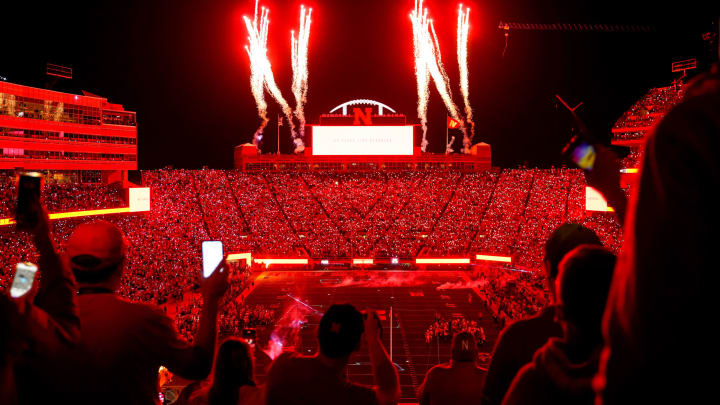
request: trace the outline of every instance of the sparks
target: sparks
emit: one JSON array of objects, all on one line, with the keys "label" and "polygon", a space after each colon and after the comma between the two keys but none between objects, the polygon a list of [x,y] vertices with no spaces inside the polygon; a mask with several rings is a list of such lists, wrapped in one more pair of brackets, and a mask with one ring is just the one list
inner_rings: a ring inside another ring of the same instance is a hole
[{"label": "sparks", "polygon": [[470,130],[470,134],[464,131],[463,148],[463,152],[468,154],[474,135],[474,127],[473,114],[469,101],[468,56],[469,17],[470,8],[463,10],[463,4],[459,6],[457,30],[457,48],[460,79],[460,88],[464,103],[466,120]]},{"label": "sparks", "polygon": [[304,151],[304,130],[306,122],[304,112],[304,105],[307,101],[308,79],[308,48],[311,20],[312,8],[306,10],[304,6],[301,6],[300,13],[300,25],[297,38],[295,36],[295,32],[291,30],[292,68],[293,72],[292,91],[296,100],[295,116],[299,122],[299,126],[297,135],[293,140],[295,144],[295,152],[298,153]]},{"label": "sparks", "polygon": [[447,145],[446,146],[446,152],[447,154],[454,153],[454,148],[453,150],[452,146],[455,141],[455,136],[452,136]]},{"label": "sparks", "polygon": [[416,0],[415,5],[415,9],[410,15],[413,28],[413,37],[416,79],[417,83],[418,101],[417,111],[423,130],[423,136],[421,148],[424,153],[428,144],[427,137],[427,108],[429,97],[429,75],[427,65],[424,60],[424,45],[425,37],[422,29],[427,20],[427,10],[422,11],[422,0]]},{"label": "sparks", "polygon": [[415,10],[410,14],[413,27],[413,37],[418,96],[418,115],[423,127],[423,134],[422,149],[425,150],[428,143],[426,135],[427,131],[427,107],[429,96],[429,82],[431,78],[451,117],[461,123],[461,128],[465,137],[467,137],[466,132],[465,120],[461,117],[460,112],[452,99],[452,94],[448,77],[443,66],[439,43],[432,20],[428,18],[428,10],[422,8],[423,0],[415,0]]},{"label": "sparks", "polygon": [[253,142],[257,145],[262,138],[263,130],[268,121],[267,114],[267,104],[264,98],[264,88],[268,91],[281,107],[290,125],[294,138],[295,131],[292,119],[292,110],[284,98],[275,81],[271,65],[267,56],[267,43],[269,24],[269,9],[262,6],[258,20],[258,0],[256,0],[254,17],[252,21],[247,17],[243,17],[248,33],[248,44],[245,48],[249,56],[251,73],[250,80],[252,94],[255,99],[259,116],[263,120],[255,134]]}]

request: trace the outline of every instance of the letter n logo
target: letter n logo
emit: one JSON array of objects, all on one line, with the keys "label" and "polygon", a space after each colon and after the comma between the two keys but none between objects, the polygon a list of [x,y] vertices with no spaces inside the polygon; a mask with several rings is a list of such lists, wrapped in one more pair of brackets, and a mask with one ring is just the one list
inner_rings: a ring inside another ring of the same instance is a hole
[{"label": "letter n logo", "polygon": [[364,113],[362,108],[353,108],[354,116],[354,120],[353,125],[372,125],[372,108],[364,108]]}]

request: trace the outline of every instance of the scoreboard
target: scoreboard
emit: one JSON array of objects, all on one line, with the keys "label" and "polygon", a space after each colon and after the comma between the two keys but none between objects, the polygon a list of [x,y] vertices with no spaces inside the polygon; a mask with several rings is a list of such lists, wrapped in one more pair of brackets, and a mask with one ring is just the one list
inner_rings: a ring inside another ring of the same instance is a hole
[{"label": "scoreboard", "polygon": [[413,125],[402,125],[384,126],[376,125],[332,126],[314,125],[312,129],[312,154],[316,156],[340,156],[344,155],[365,156],[413,156]]}]

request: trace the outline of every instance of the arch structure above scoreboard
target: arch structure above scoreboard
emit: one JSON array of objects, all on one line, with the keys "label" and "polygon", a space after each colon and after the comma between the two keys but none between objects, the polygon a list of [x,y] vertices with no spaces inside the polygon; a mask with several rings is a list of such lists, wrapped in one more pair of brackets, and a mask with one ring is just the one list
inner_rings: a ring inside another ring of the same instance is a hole
[{"label": "arch structure above scoreboard", "polygon": [[395,110],[388,106],[384,104],[377,101],[366,99],[358,99],[354,100],[351,100],[337,106],[330,111],[331,114],[337,112],[335,111],[342,110],[342,115],[348,115],[347,110],[348,106],[367,105],[376,106],[378,109],[378,115],[383,115],[384,110],[387,110],[394,114],[398,114]]}]

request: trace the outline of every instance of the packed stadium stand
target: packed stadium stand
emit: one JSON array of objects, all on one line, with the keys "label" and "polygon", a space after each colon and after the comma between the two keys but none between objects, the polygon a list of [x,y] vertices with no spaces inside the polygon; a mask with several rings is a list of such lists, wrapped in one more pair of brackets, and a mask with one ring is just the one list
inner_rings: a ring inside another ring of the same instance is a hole
[{"label": "packed stadium stand", "polygon": [[[513,256],[513,267],[532,271],[540,268],[544,241],[557,224],[568,221],[580,222],[597,231],[608,245],[617,248],[622,240],[619,228],[612,215],[598,213],[588,216],[584,210],[584,177],[580,171],[569,169],[506,169],[467,174],[448,171],[426,172],[320,172],[257,174],[215,170],[160,170],[143,172],[143,183],[152,190],[152,210],[146,214],[105,217],[121,226],[131,242],[130,270],[137,268],[139,273],[156,272],[157,288],[147,288],[149,294],[165,297],[168,289],[188,285],[192,278],[182,273],[200,266],[199,247],[202,240],[217,239],[224,242],[226,252],[251,252],[255,254],[317,258],[388,257],[411,258],[438,255],[446,256],[484,254]],[[50,212],[119,206],[124,202],[117,190],[100,185],[50,184],[44,189]],[[3,230],[2,266],[4,273],[19,259],[31,259],[32,252]],[[11,179],[4,179],[1,194],[3,216],[10,216],[13,209],[13,187]],[[79,220],[55,221],[56,233],[62,240]],[[163,263],[156,268],[148,269],[148,263]]]},{"label": "packed stadium stand", "polygon": [[638,167],[642,154],[642,146],[646,137],[653,126],[657,122],[675,105],[681,101],[683,93],[683,82],[679,80],[671,86],[652,89],[629,108],[616,122],[612,130],[613,135],[612,144],[630,147],[630,154],[621,161],[621,169],[633,169]]},{"label": "packed stadium stand", "polygon": [[[606,245],[617,250],[623,241],[619,225],[611,214],[585,212],[585,176],[577,169],[496,169],[473,173],[452,171],[362,172],[314,171],[303,172],[249,173],[233,170],[158,170],[142,172],[143,186],[151,188],[151,211],[143,213],[101,216],[122,228],[130,244],[120,295],[134,301],[165,304],[168,314],[174,315],[178,330],[190,340],[198,326],[200,301],[197,289],[201,260],[200,247],[202,240],[223,240],[226,252],[251,252],[254,256],[307,257],[316,263],[324,259],[351,258],[401,258],[406,264],[416,257],[468,257],[479,253],[511,256],[512,264],[470,264],[443,268],[422,284],[407,284],[339,290],[344,281],[337,277],[338,286],[327,285],[330,272],[306,272],[311,266],[296,268],[304,278],[293,281],[294,290],[278,291],[270,280],[285,277],[281,268],[234,261],[229,293],[222,302],[219,329],[223,335],[238,335],[247,327],[258,328],[260,340],[268,338],[274,324],[290,302],[284,294],[299,291],[316,306],[345,299],[355,302],[395,297],[399,316],[405,319],[395,343],[407,345],[398,356],[413,365],[400,371],[404,398],[411,399],[426,369],[449,356],[449,340],[438,340],[436,349],[426,342],[426,332],[433,319],[457,323],[463,317],[487,333],[485,351],[490,351],[499,330],[509,322],[536,313],[550,301],[540,270],[544,244],[551,231],[562,222],[579,222],[595,230]],[[46,184],[44,194],[50,212],[116,207],[126,204],[121,192],[109,186],[71,184]],[[37,259],[27,234],[14,232],[12,225],[0,227],[0,285],[8,287],[15,262]],[[1,182],[2,217],[13,215],[14,180],[5,177]],[[54,233],[62,246],[74,227],[87,218],[53,221]],[[368,366],[361,361],[349,371],[362,383]],[[413,270],[413,266],[379,265],[370,269]],[[265,274],[258,291],[247,295],[259,274]],[[427,267],[413,271],[427,276]],[[441,284],[451,284],[450,290],[439,290]],[[411,309],[422,300],[423,310]],[[363,269],[356,277],[369,277]],[[267,364],[268,358],[261,358],[259,364]]]}]

